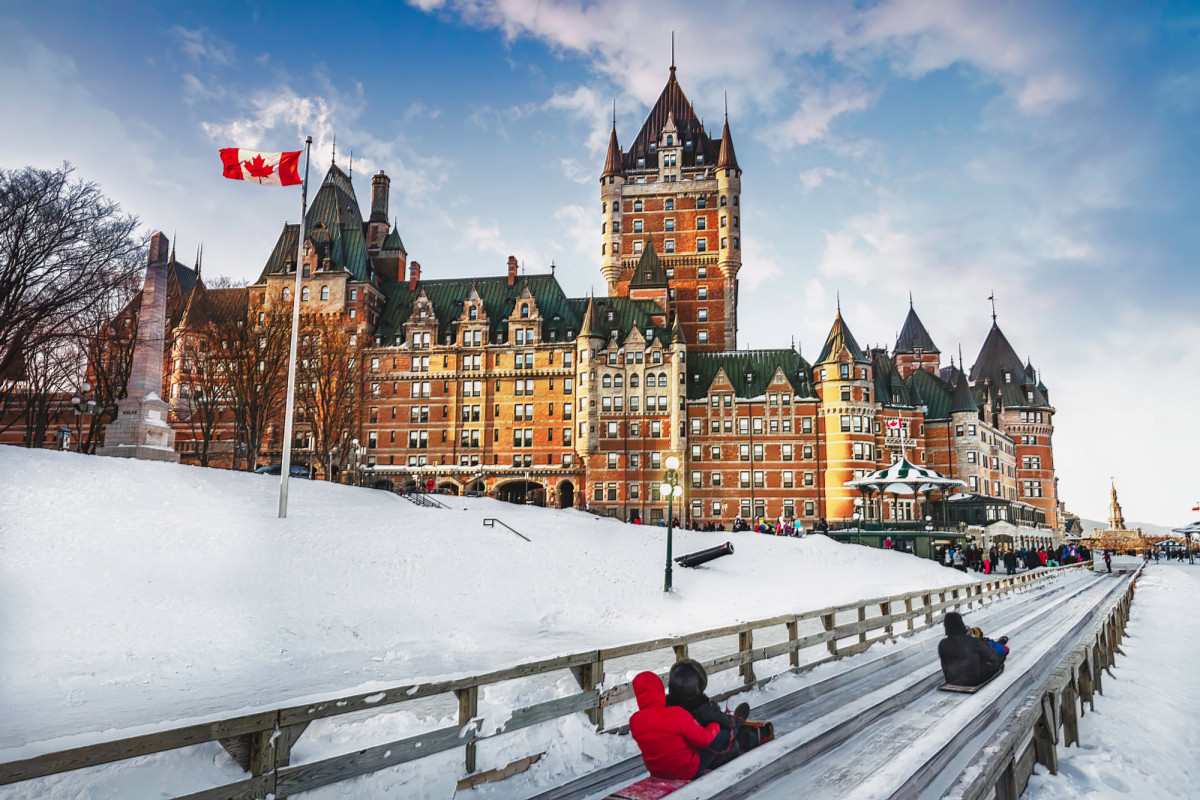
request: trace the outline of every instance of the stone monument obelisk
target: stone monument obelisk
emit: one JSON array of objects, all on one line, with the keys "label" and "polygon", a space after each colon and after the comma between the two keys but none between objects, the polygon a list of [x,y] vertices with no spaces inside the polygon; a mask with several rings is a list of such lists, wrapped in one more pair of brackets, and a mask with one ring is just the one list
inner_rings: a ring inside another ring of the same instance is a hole
[{"label": "stone monument obelisk", "polygon": [[127,398],[118,401],[118,417],[105,427],[104,445],[97,450],[99,455],[176,462],[180,459],[174,449],[175,435],[167,420],[169,405],[161,398],[166,318],[166,301],[169,261],[169,240],[161,231],[151,238],[147,272],[143,289],[132,365],[127,386]]}]

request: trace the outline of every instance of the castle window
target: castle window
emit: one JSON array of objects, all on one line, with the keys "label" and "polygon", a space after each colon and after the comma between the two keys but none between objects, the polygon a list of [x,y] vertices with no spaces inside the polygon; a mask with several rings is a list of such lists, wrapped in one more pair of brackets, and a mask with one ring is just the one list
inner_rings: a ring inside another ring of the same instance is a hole
[{"label": "castle window", "polygon": [[735,195],[733,199],[733,204],[736,208],[739,204],[739,196]]},{"label": "castle window", "polygon": [[722,248],[726,248],[728,246],[728,242],[727,237],[721,237],[720,243],[720,247]]},{"label": "castle window", "polygon": [[310,301],[310,288],[306,286],[302,287],[301,294],[301,301]]},{"label": "castle window", "polygon": [[698,287],[698,299],[703,300],[707,299],[707,287]]},{"label": "castle window", "polygon": [[707,243],[705,238],[699,238],[697,241],[697,252],[706,252],[707,247]]},{"label": "castle window", "polygon": [[284,302],[289,302],[291,299],[291,291],[289,287],[284,287],[282,291],[282,298]]},{"label": "castle window", "polygon": [[700,266],[698,269],[698,279],[706,279],[707,275],[707,268],[704,266]]},{"label": "castle window", "polygon": [[529,318],[529,308],[528,304],[522,304],[520,314],[521,318]]},{"label": "castle window", "polygon": [[721,195],[719,203],[720,207],[725,207],[727,204],[727,197],[723,195]]},{"label": "castle window", "polygon": [[614,312],[612,311],[608,311],[607,314],[607,321],[611,321],[610,322],[614,320]]},{"label": "castle window", "polygon": [[672,146],[673,144],[673,135],[669,134],[666,137],[666,145],[668,146]]},{"label": "castle window", "polygon": [[739,237],[735,236],[733,242],[733,248],[735,249],[739,249]]},{"label": "castle window", "polygon": [[643,249],[643,243],[640,241],[635,241],[633,244],[633,252],[636,254],[640,254]]},{"label": "castle window", "polygon": [[329,286],[321,286],[320,298],[323,302],[329,300]]},{"label": "castle window", "polygon": [[706,217],[703,216],[696,219],[697,230],[706,230]]},{"label": "castle window", "polygon": [[633,233],[643,233],[643,221],[639,219],[634,221],[634,228]]},{"label": "castle window", "polygon": [[478,317],[478,311],[475,306],[471,306],[468,310],[468,320],[476,320]]},{"label": "castle window", "polygon": [[[701,151],[696,154],[696,164],[701,166],[704,162],[704,155]],[[703,200],[700,201],[703,203]]]},{"label": "castle window", "polygon": [[708,332],[706,331],[702,330],[698,332],[698,344],[706,344],[708,341]]},{"label": "castle window", "polygon": [[637,162],[637,168],[641,169],[645,167],[645,157],[638,157]]},{"label": "castle window", "polygon": [[605,202],[606,203],[602,203],[602,213],[606,213],[607,211],[607,203]]},{"label": "castle window", "polygon": [[670,211],[674,210],[674,199],[666,199],[664,205],[664,210]]},{"label": "castle window", "polygon": [[675,220],[672,218],[670,218],[665,221],[665,231],[671,232],[675,230]]},{"label": "castle window", "polygon": [[664,245],[664,253],[671,253],[675,252],[675,241],[672,239],[666,239]]},{"label": "castle window", "polygon": [[643,201],[639,200],[635,200],[633,204],[633,211],[638,212],[643,212]]},{"label": "castle window", "polygon": [[[706,198],[702,197],[697,200],[697,209],[706,209]],[[698,160],[702,157],[698,154]]]},{"label": "castle window", "polygon": [[358,289],[353,287],[350,291],[350,300],[355,302],[358,298]]},{"label": "castle window", "polygon": [[702,308],[697,311],[698,315],[697,319],[701,322],[706,322],[708,319],[708,314],[707,309]]}]

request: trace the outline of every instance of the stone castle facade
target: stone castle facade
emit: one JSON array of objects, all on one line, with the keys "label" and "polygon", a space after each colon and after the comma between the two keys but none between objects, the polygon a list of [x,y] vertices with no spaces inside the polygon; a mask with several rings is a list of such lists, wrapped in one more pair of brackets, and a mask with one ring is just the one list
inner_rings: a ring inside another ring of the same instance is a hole
[{"label": "stone castle facade", "polygon": [[[515,259],[475,277],[432,277],[408,256],[397,227],[388,223],[389,178],[373,175],[370,213],[364,218],[349,177],[335,164],[326,175],[308,212],[302,269],[302,313],[335,315],[366,345],[358,433],[372,480],[412,486],[431,480],[440,488],[566,506],[656,523],[667,511],[656,492],[668,455],[681,457],[685,493],[680,518],[697,522],[728,522],[734,517],[792,517],[810,528],[815,522],[925,514],[910,503],[878,505],[843,484],[886,465],[900,455],[968,483],[963,492],[937,507],[945,520],[985,524],[996,519],[1057,527],[1058,506],[1052,442],[1054,409],[1036,370],[1019,358],[994,320],[973,366],[943,364],[940,351],[911,305],[893,350],[860,347],[839,309],[820,354],[810,363],[796,349],[737,350],[738,273],[742,264],[741,174],[727,118],[719,139],[709,138],[672,70],[666,86],[628,150],[620,147],[615,121],[600,179],[601,268],[608,296],[569,298],[551,271],[522,275]],[[171,262],[182,308],[218,305],[229,314],[291,301],[299,225],[285,225],[259,279],[247,289],[208,290],[195,271]],[[186,373],[176,352],[163,391],[177,403]],[[189,315],[176,314],[173,341],[185,341]],[[189,427],[179,423],[177,432],[187,459]],[[269,459],[279,448],[278,433],[260,457]]]}]

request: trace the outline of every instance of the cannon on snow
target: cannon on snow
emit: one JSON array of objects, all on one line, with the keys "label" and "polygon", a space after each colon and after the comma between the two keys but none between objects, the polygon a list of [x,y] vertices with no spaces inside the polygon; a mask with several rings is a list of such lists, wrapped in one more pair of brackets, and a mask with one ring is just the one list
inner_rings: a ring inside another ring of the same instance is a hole
[{"label": "cannon on snow", "polygon": [[734,551],[732,544],[728,542],[724,544],[692,553],[679,556],[674,559],[680,566],[689,568],[698,566],[724,556],[732,554]]}]

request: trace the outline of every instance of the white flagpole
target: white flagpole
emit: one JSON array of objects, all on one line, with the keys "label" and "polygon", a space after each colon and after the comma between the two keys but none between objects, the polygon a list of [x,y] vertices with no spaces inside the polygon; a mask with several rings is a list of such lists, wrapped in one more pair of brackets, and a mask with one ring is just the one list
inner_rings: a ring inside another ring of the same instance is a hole
[{"label": "white flagpole", "polygon": [[305,171],[302,192],[302,208],[297,247],[296,275],[293,296],[293,304],[288,376],[282,459],[278,518],[286,518],[293,432],[295,385],[297,361],[299,317],[304,243],[306,234],[307,190],[310,158],[309,153],[313,139],[309,135],[305,142]]}]

